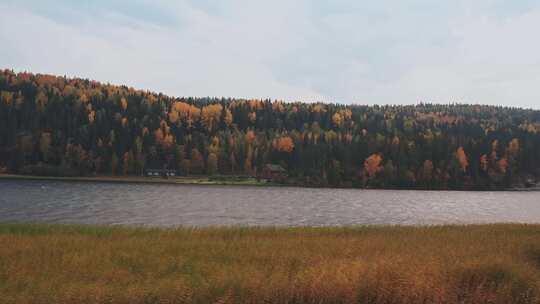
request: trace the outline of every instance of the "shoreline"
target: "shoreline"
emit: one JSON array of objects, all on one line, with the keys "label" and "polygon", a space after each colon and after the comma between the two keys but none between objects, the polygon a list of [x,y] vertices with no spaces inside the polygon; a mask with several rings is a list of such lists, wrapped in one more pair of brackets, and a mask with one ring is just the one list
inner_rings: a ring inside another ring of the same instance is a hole
[{"label": "shoreline", "polygon": [[184,185],[216,185],[239,186],[273,186],[281,186],[281,185],[269,182],[264,182],[253,179],[245,179],[241,180],[225,179],[224,180],[216,179],[206,176],[196,177],[198,176],[188,177],[173,177],[165,178],[161,177],[127,176],[123,176],[119,177],[111,176],[79,177],[68,177],[46,176],[25,175],[11,174],[0,174],[0,180],[23,180],[46,181],[80,182],[116,183],[153,184]]},{"label": "shoreline", "polygon": [[488,189],[482,188],[460,189],[436,189],[414,188],[369,188],[318,186],[295,184],[283,184],[267,181],[258,181],[254,178],[237,178],[234,176],[223,176],[219,177],[203,176],[179,176],[166,178],[162,177],[130,176],[78,176],[74,177],[58,176],[43,176],[14,174],[0,173],[0,180],[23,180],[46,181],[79,182],[113,183],[152,184],[179,185],[221,186],[243,186],[266,187],[282,187],[305,188],[330,189],[346,189],[369,190],[431,191],[456,191],[461,192],[465,191],[482,192],[540,192],[540,185],[535,187],[525,188]]}]

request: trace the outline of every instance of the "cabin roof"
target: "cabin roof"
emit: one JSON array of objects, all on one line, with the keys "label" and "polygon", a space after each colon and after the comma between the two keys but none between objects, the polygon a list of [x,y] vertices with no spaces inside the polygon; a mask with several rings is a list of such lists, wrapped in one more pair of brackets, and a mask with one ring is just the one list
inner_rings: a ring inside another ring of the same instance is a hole
[{"label": "cabin roof", "polygon": [[267,164],[266,167],[267,168],[272,171],[285,172],[287,171],[282,167],[282,166],[274,164]]},{"label": "cabin roof", "polygon": [[150,172],[176,172],[176,170],[170,169],[153,169],[149,168],[151,169],[145,169],[145,171]]}]

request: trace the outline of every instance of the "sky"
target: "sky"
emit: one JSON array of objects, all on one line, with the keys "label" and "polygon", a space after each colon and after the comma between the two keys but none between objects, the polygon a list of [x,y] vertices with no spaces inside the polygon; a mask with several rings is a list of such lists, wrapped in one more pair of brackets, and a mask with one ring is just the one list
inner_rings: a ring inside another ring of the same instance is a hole
[{"label": "sky", "polygon": [[0,67],[23,71],[81,77],[179,96],[207,96],[249,98],[266,98],[310,102],[320,101],[353,104],[414,104],[419,102],[492,104],[540,109],[540,1],[466,0],[441,1],[425,0],[387,0],[369,1],[347,0],[242,0],[130,0],[0,0]]}]

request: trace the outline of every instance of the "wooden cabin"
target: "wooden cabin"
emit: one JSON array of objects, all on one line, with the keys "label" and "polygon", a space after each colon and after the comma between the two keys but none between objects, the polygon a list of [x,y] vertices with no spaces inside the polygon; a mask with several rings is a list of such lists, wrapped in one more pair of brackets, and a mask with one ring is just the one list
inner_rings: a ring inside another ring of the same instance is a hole
[{"label": "wooden cabin", "polygon": [[287,172],[282,166],[273,164],[268,164],[264,166],[264,167],[261,171],[258,177],[260,179],[266,179],[267,181],[280,182],[284,182],[287,178]]},{"label": "wooden cabin", "polygon": [[173,177],[177,176],[177,174],[175,170],[163,169],[146,169],[145,172],[145,176],[150,177]]}]

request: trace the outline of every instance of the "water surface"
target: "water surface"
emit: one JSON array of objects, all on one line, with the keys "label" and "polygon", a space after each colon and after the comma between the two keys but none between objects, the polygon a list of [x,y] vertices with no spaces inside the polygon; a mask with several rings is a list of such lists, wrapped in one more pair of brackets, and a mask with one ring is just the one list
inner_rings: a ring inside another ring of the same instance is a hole
[{"label": "water surface", "polygon": [[284,187],[216,186],[138,184],[44,181],[19,181],[0,180],[0,222],[32,222],[98,224],[122,224],[160,226],[255,225],[297,226],[302,225],[325,226],[332,225],[396,224],[405,225],[426,224],[453,224],[507,222],[540,223],[540,192],[475,192],[441,191],[335,189],[323,189]]}]

